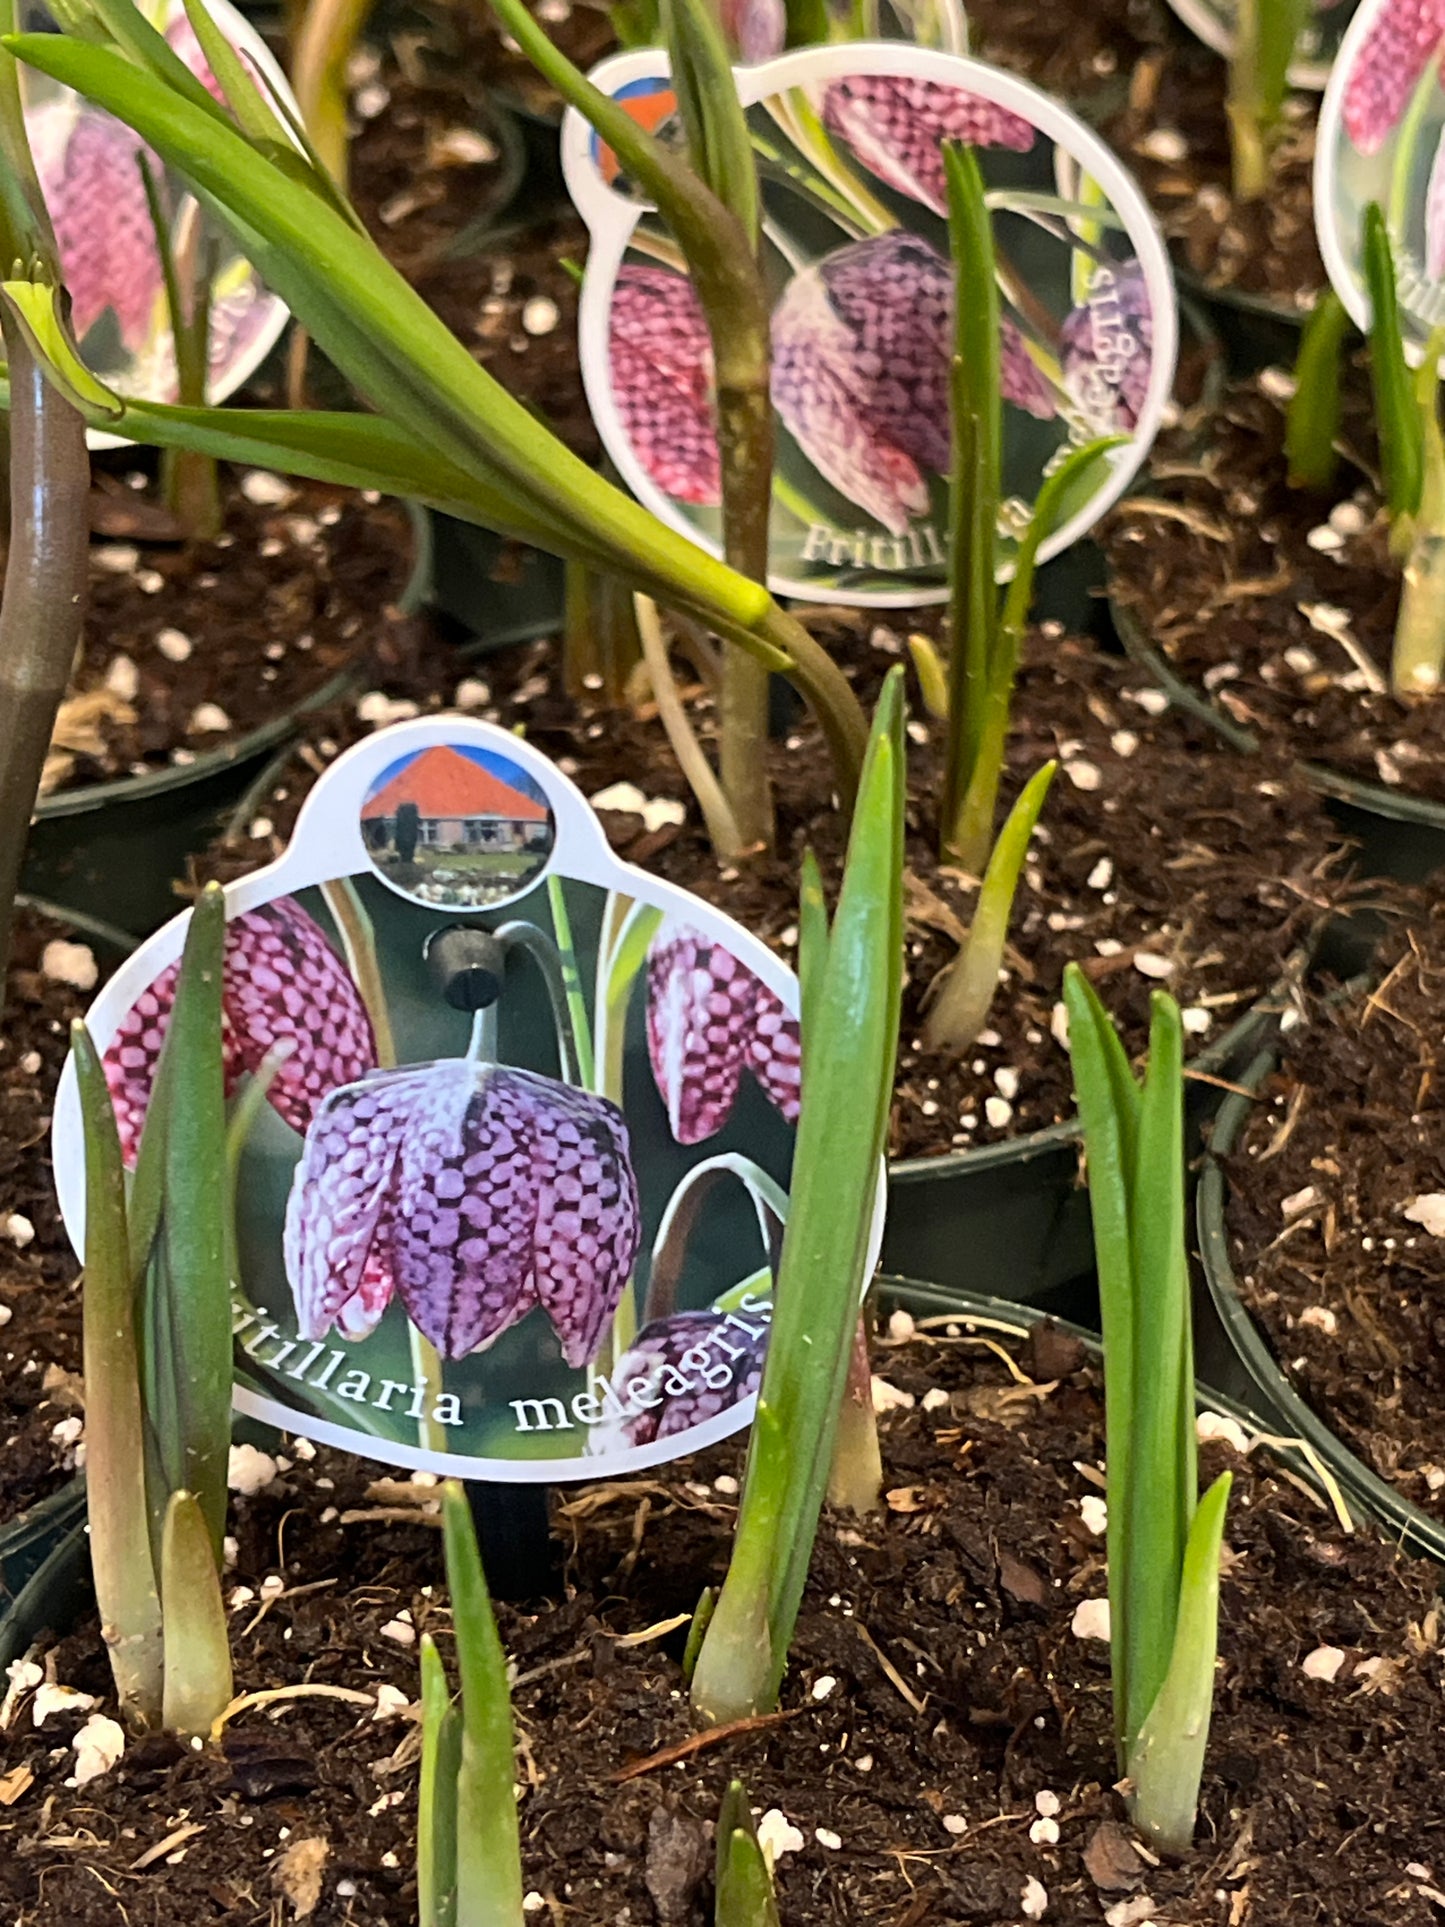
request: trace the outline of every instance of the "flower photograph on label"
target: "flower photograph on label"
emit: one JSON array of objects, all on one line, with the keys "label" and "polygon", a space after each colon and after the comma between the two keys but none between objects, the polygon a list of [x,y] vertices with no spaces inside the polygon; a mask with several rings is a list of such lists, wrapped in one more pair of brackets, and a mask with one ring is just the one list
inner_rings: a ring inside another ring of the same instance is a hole
[{"label": "flower photograph on label", "polygon": [[436,744],[397,759],[373,783],[361,807],[362,834],[377,871],[392,887],[422,903],[474,908],[506,901],[529,888],[550,860],[556,829],[544,791],[515,761],[487,750]]},{"label": "flower photograph on label", "polygon": [[[566,874],[546,764],[507,754],[505,734],[474,729],[488,740],[401,739],[312,822],[315,848],[359,847],[375,869],[280,889],[227,917],[222,990],[224,1074],[238,1159],[233,1303],[238,1404],[251,1414],[385,1461],[503,1478],[569,1476],[654,1463],[746,1424],[762,1370],[800,1099],[800,1036],[791,981],[746,933],[700,902],[603,858],[603,880]],[[132,983],[97,1035],[127,1164],[134,1166],[176,996],[177,963]],[[597,822],[573,795],[565,803],[574,834],[580,814],[605,850]]]},{"label": "flower photograph on label", "polygon": [[1401,321],[1407,347],[1422,351],[1432,330],[1445,323],[1445,6],[1438,0],[1365,0],[1354,17],[1333,70],[1321,110],[1315,166],[1315,202],[1321,252],[1333,284],[1357,324],[1369,318],[1362,256],[1365,209],[1374,202],[1383,210],[1395,263]]},{"label": "flower photograph on label", "polygon": [[[29,68],[21,70],[27,128],[71,303],[70,319],[86,363],[104,382],[128,396],[159,402],[177,399],[178,376],[162,252],[167,245],[187,297],[200,282],[207,288],[207,399],[222,400],[253,372],[285,326],[287,309],[265,286],[229,236],[206,220],[194,195],[122,122]],[[218,101],[224,98],[180,0],[151,0],[142,9],[176,53]],[[247,66],[289,102],[291,92],[262,41],[227,0],[207,0],[210,11]],[[158,241],[157,215],[166,233]]]},{"label": "flower photograph on label", "polygon": [[[1117,165],[1065,111],[1022,83],[974,62],[900,45],[883,52],[833,47],[738,72],[762,186],[762,264],[771,306],[771,389],[777,432],[770,541],[774,587],[802,596],[881,604],[942,598],[945,582],[954,270],[949,251],[943,143],[972,145],[986,184],[998,258],[1005,492],[999,523],[1004,568],[1044,478],[1076,446],[1116,433],[1138,441],[1102,454],[1075,479],[1046,555],[1081,533],[1128,479],[1156,425],[1173,358],[1173,317],[1162,249],[1150,218]],[[598,137],[574,131],[567,152],[569,184],[594,233],[581,314],[583,374],[605,444],[639,497],[712,549],[720,549],[722,492],[712,342],[678,246]],[[655,134],[680,130],[675,94],[649,54],[609,60],[594,78]]]}]

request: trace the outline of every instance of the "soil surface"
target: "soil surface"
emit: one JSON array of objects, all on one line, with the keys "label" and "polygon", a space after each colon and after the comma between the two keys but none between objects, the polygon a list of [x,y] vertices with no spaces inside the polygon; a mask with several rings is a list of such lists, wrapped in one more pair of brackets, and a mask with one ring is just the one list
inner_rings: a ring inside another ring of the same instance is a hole
[{"label": "soil surface", "polygon": [[72,930],[23,910],[16,923],[0,1039],[0,1422],[4,1475],[0,1483],[0,1519],[9,1519],[55,1489],[74,1470],[81,1354],[79,1270],[60,1220],[50,1159],[49,1131],[55,1091],[68,1048],[70,1022],[83,1013],[94,992],[63,980],[58,972],[84,979],[94,967],[98,981],[117,960],[102,949],[48,949],[76,943]]},{"label": "soil surface", "polygon": [[[350,158],[352,196],[377,245],[484,367],[542,414],[554,432],[591,460],[599,447],[582,391],[576,348],[577,269],[586,258],[587,232],[561,191],[539,203],[537,179],[517,180],[526,160],[516,107],[561,114],[557,98],[521,56],[505,47],[494,18],[480,0],[473,12],[462,6],[408,6],[381,23],[386,33],[352,62],[352,111],[358,127]],[[583,6],[569,9],[564,2],[553,15],[542,13],[559,44],[585,71],[614,44],[605,10]]]},{"label": "soil surface", "polygon": [[[1061,761],[1017,901],[1004,990],[977,1047],[952,1064],[923,1052],[917,1040],[927,988],[954,956],[973,909],[974,885],[959,872],[940,868],[934,851],[942,727],[916,712],[910,726],[909,892],[910,956],[892,1150],[900,1157],[950,1151],[1048,1126],[1072,1115],[1071,1080],[1056,1009],[1065,962],[1083,959],[1136,1049],[1144,1048],[1150,989],[1165,982],[1186,1009],[1195,1050],[1211,1042],[1273,984],[1292,950],[1342,889],[1341,844],[1320,801],[1270,762],[1245,763],[1190,717],[1163,712],[1139,669],[1049,628],[1031,636],[1018,688],[1004,790],[1008,802],[1047,758]],[[623,781],[650,798],[687,803],[685,822],[648,830],[638,815],[606,810],[602,819],[620,855],[715,902],[787,957],[796,943],[798,861],[809,845],[836,879],[845,825],[820,805],[826,756],[814,726],[802,720],[773,745],[779,855],[744,871],[720,871],[661,731],[649,711],[618,715],[559,693],[555,650],[542,643],[481,660],[470,670],[429,651],[415,681],[387,685],[397,703],[382,719],[454,705],[524,732],[592,797]],[[242,834],[214,853],[212,868],[229,879],[277,855],[317,772],[369,726],[351,702],[322,715],[271,786],[255,798]],[[818,626],[867,704],[905,648],[901,631],[832,613]],[[706,695],[695,695],[694,714],[705,735],[713,722]]]},{"label": "soil surface", "polygon": [[222,471],[226,527],[215,541],[182,542],[179,530],[151,493],[143,456],[133,450],[95,463],[90,584],[82,656],[58,722],[44,789],[66,788],[167,768],[224,748],[311,696],[349,665],[365,669],[395,653],[401,620],[394,607],[412,572],[413,536],[401,506],[322,484],[285,481],[264,471]]},{"label": "soil surface", "polygon": [[[679,1663],[685,1621],[704,1581],[721,1577],[734,1513],[741,1449],[731,1444],[642,1479],[573,1490],[555,1517],[567,1564],[550,1605],[499,1613],[515,1672],[525,1881],[538,1919],[578,1927],[699,1927],[710,1918],[711,1825],[728,1778],[740,1775],[758,1812],[777,1808],[798,1833],[777,1874],[786,1927],[865,1922],[883,1927],[1170,1922],[1171,1927],[1434,1927],[1445,1857],[1445,1823],[1438,1800],[1440,1696],[1445,1678],[1432,1569],[1405,1562],[1367,1530],[1348,1537],[1305,1487],[1215,1441],[1203,1449],[1203,1474],[1235,1468],[1222,1595],[1217,1701],[1195,1850],[1177,1867],[1152,1861],[1131,1835],[1115,1781],[1106,1646],[1071,1630],[1077,1607],[1104,1594],[1103,1547],[1080,1503],[1100,1495],[1103,1407],[1081,1347],[1048,1328],[1009,1347],[959,1333],[885,1348],[876,1368],[915,1404],[883,1419],[887,1510],[824,1518],[778,1720],[697,1747]],[[416,1636],[431,1630],[451,1664],[449,1625],[430,1488],[368,1481],[368,1468],[287,1448],[274,1486],[235,1505],[236,1569],[228,1578],[238,1690],[298,1683],[367,1695],[359,1702],[310,1695],[237,1714],[216,1751],[187,1751],[162,1739],[133,1743],[111,1773],[74,1789],[71,1739],[86,1711],[53,1712],[37,1730],[29,1697],[13,1708],[5,1745],[0,1891],[13,1927],[156,1927],[172,1920],[242,1927],[294,1918],[282,1895],[308,1862],[320,1872],[313,1927],[394,1927],[413,1918],[417,1731],[400,1706],[417,1698]],[[109,1700],[106,1666],[93,1622],[39,1658],[58,1682]],[[1301,1662],[1336,1648],[1335,1679],[1311,1678]]]},{"label": "soil surface", "polygon": [[1312,999],[1308,1021],[1285,1035],[1281,1064],[1235,1155],[1227,1160],[1229,1245],[1241,1292],[1295,1386],[1332,1429],[1382,1477],[1437,1519],[1445,1519],[1445,1095],[1440,1083],[1441,1009],[1445,994],[1445,912],[1437,908],[1391,939],[1381,955],[1378,988],[1342,1000]]},{"label": "soil surface", "polygon": [[1283,450],[1284,416],[1268,375],[1264,384],[1235,388],[1198,437],[1168,437],[1155,452],[1150,496],[1133,498],[1116,511],[1104,531],[1114,597],[1189,683],[1208,692],[1231,718],[1277,749],[1413,795],[1445,801],[1445,705],[1435,701],[1403,702],[1387,689],[1400,582],[1375,488],[1368,480],[1371,447],[1360,434],[1363,397],[1352,392],[1345,431],[1362,449],[1358,465],[1342,462],[1337,487],[1323,498],[1289,487]]}]

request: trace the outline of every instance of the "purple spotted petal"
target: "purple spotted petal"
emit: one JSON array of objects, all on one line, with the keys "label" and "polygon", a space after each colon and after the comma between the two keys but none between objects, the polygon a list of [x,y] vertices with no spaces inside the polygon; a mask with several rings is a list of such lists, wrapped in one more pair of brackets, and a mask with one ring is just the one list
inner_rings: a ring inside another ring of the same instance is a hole
[{"label": "purple spotted petal", "polygon": [[[354,984],[318,924],[292,898],[281,898],[231,920],[227,925],[223,998],[223,1042],[228,1096],[243,1072],[256,1073],[272,1047],[289,1041],[294,1047],[267,1093],[278,1114],[297,1131],[305,1132],[326,1093],[359,1078],[375,1067],[376,1051],[371,1025]],[[134,1160],[173,1001],[179,965],[165,969],[122,1020],[103,1060],[126,1161]]]},{"label": "purple spotted petal", "polygon": [[713,356],[706,323],[689,279],[669,270],[628,263],[619,270],[611,311],[608,352],[613,390],[626,438],[653,482],[676,500],[714,506],[721,500],[721,473],[711,398]]},{"label": "purple spotted petal", "polygon": [[537,1187],[534,1276],[536,1292],[557,1333],[567,1363],[576,1368],[591,1361],[631,1273],[641,1235],[638,1190],[629,1155],[629,1136],[621,1111],[605,1099],[580,1091],[549,1085],[545,1102],[536,1105],[532,1148]]},{"label": "purple spotted petal", "polygon": [[1416,86],[1445,37],[1445,0],[1392,0],[1375,18],[1370,30],[1358,50],[1344,89],[1343,120],[1346,132],[1354,146],[1363,154],[1376,153],[1399,121]]},{"label": "purple spotted petal", "polygon": [[800,1107],[801,1071],[801,1046],[798,1020],[790,1014],[772,991],[758,981],[754,1023],[747,1045],[747,1062],[767,1096],[788,1123],[796,1123]]},{"label": "purple spotted petal", "polygon": [[642,1446],[690,1430],[755,1394],[760,1384],[767,1340],[767,1319],[755,1312],[737,1313],[732,1320],[718,1310],[691,1310],[650,1322],[638,1335],[611,1377],[625,1405],[626,1417],[616,1417],[589,1437],[589,1452],[597,1453]]},{"label": "purple spotted petal", "polygon": [[1096,433],[1135,429],[1142,412],[1149,381],[1153,332],[1151,311],[1144,276],[1136,260],[1096,268],[1087,302],[1070,313],[1061,329],[1061,361],[1065,382]]},{"label": "purple spotted petal", "polygon": [[41,185],[55,231],[62,271],[70,296],[74,332],[81,341],[107,311],[113,311],[124,347],[132,354],[140,350],[152,330],[163,288],[160,262],[137,155],[144,151],[158,181],[162,173],[160,162],[128,128],[106,114],[82,106],[64,146],[42,169]]},{"label": "purple spotted petal", "polygon": [[647,1027],[650,1058],[657,1088],[666,1105],[672,1134],[679,1144],[696,1144],[720,1131],[734,1107],[754,1017],[757,979],[725,949],[690,925],[663,926],[649,952]]},{"label": "purple spotted petal", "polygon": [[408,1072],[380,1073],[328,1095],[308,1130],[287,1203],[283,1242],[285,1269],[293,1291],[301,1336],[310,1340],[323,1337],[335,1321],[348,1330],[365,1323],[379,1296],[376,1318],[385,1305],[385,1273],[371,1260],[420,1080]]},{"label": "purple spotted petal", "polygon": [[354,1082],[377,1065],[373,1028],[352,978],[318,924],[293,899],[286,896],[233,920],[227,932],[225,1006],[243,1065],[254,1074],[271,1048],[289,1042],[295,1047],[269,1089],[270,1103],[291,1127],[304,1133],[322,1097],[337,1086]]},{"label": "purple spotted petal", "polygon": [[856,157],[886,185],[944,215],[948,207],[941,143],[952,138],[977,147],[1001,147],[1024,153],[1032,149],[1036,131],[1030,122],[966,90],[931,80],[901,76],[851,76],[831,82],[824,93],[823,116],[826,129],[846,142]]},{"label": "purple spotted petal", "polygon": [[722,26],[736,57],[746,64],[756,64],[772,58],[783,51],[786,38],[786,10],[781,0],[721,0],[719,11]]}]

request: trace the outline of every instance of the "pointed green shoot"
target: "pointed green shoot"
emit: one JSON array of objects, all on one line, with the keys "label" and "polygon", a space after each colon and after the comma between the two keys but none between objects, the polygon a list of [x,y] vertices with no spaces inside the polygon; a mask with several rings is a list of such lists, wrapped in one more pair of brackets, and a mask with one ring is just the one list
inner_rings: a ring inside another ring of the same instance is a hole
[{"label": "pointed green shoot", "polygon": [[1133,1471],[1132,1423],[1135,1371],[1133,1314],[1134,1280],[1131,1226],[1132,1197],[1141,1097],[1118,1036],[1080,966],[1070,963],[1064,973],[1063,994],[1068,1021],[1068,1041],[1085,1150],[1103,1334],[1108,1485],[1107,1550],[1111,1620],[1111,1658],[1116,1738],[1120,1770],[1124,1771],[1129,1682],[1127,1634],[1131,1569],[1128,1495]]},{"label": "pointed green shoot", "polygon": [[[192,1493],[207,1523],[215,1560],[219,1565],[226,1500],[226,1474],[231,1433],[232,1349],[227,1226],[229,1187],[222,1049],[222,988],[226,900],[219,886],[211,884],[193,908],[173,1005],[137,1162],[134,1198],[138,1201],[158,1179],[157,1243],[147,1284],[151,1315],[141,1326],[149,1342],[145,1380],[168,1490]],[[153,1118],[162,1135],[156,1147]]]},{"label": "pointed green shoot", "polygon": [[1334,289],[1329,287],[1317,298],[1303,330],[1294,372],[1295,388],[1287,410],[1285,442],[1290,486],[1322,492],[1332,484],[1338,465],[1336,443],[1339,435],[1342,379],[1342,347],[1351,325],[1347,310]]},{"label": "pointed green shoot", "polygon": [[804,1088],[796,1143],[788,1220],[775,1291],[775,1312],[752,1437],[732,1561],[692,1678],[693,1705],[713,1724],[765,1710],[775,1702],[786,1662],[827,1481],[862,1290],[896,1054],[902,967],[903,670],[891,670],[879,700],[849,843],[843,884],[821,973],[804,995],[813,1034],[804,1036]]},{"label": "pointed green shoot", "polygon": [[1401,599],[1392,652],[1391,677],[1393,691],[1404,700],[1436,695],[1445,669],[1445,449],[1439,419],[1439,366],[1445,347],[1445,327],[1433,331],[1414,381],[1422,457],[1421,497],[1403,572]]},{"label": "pointed green shoot", "polygon": [[756,165],[746,118],[733,78],[732,59],[717,11],[707,0],[663,0],[662,20],[671,73],[693,168],[720,202],[734,213],[755,249],[760,234],[760,204]]},{"label": "pointed green shoot", "polygon": [[743,1783],[733,1780],[724,1795],[717,1824],[715,1927],[779,1927],[779,1917],[771,1877],[757,1836]]},{"label": "pointed green shoot", "polygon": [[981,875],[989,862],[1019,659],[1031,607],[1040,547],[1067,514],[1077,482],[1127,436],[1098,438],[1072,451],[1042,483],[1017,551],[1015,565],[992,646],[992,656],[976,714],[969,728],[975,744],[968,780],[957,790],[957,816],[942,821],[942,842],[955,861],[973,875]]},{"label": "pointed green shoot", "polygon": [[461,1755],[461,1715],[451,1699],[443,1662],[429,1633],[420,1643],[422,1742],[418,1798],[417,1883],[418,1895],[418,1927],[455,1927],[457,1867],[457,1785]]},{"label": "pointed green shoot", "polygon": [[1132,1819],[1157,1851],[1177,1855],[1187,1852],[1192,1843],[1199,1789],[1212,1711],[1217,1651],[1218,1592],[1222,1539],[1232,1475],[1226,1471],[1211,1486],[1198,1506],[1188,1540],[1180,1585],[1177,1627],[1168,1674],[1142,1726],[1131,1760],[1131,1776],[1135,1783]]},{"label": "pointed green shoot", "polygon": [[470,1506],[461,1482],[448,1479],[441,1489],[444,1542],[461,1689],[461,1748],[456,1783],[457,1927],[521,1927],[523,1894],[518,1821],[514,1788],[514,1735],[505,1655],[499,1638],[482,1567]]},{"label": "pointed green shoot", "polygon": [[981,746],[982,719],[992,667],[997,614],[997,527],[1001,489],[1002,410],[999,357],[1000,312],[992,224],[979,168],[972,151],[951,142],[943,145],[955,287],[954,349],[950,381],[952,460],[950,484],[950,688],[948,757],[942,817],[945,837],[950,837]]},{"label": "pointed green shoot", "polygon": [[206,1517],[195,1495],[185,1490],[171,1493],[164,1521],[161,1568],[161,1592],[165,1623],[163,1722],[168,1731],[188,1737],[206,1737],[234,1694],[226,1612]]},{"label": "pointed green shoot", "polygon": [[1414,515],[1420,506],[1424,460],[1419,417],[1403,343],[1393,254],[1384,215],[1377,202],[1368,204],[1364,217],[1363,271],[1372,309],[1369,336],[1371,371],[1386,504],[1393,523]]},{"label": "pointed green shoot", "polygon": [[997,990],[1013,905],[1028,846],[1058,766],[1053,759],[1035,773],[1016,800],[988,860],[969,934],[957,958],[940,980],[922,1032],[925,1049],[959,1055],[970,1047],[985,1025]]},{"label": "pointed green shoot", "polygon": [[84,1024],[72,1026],[72,1042],[85,1142],[86,1172],[86,1245],[82,1310],[87,1449],[86,1491],[90,1549],[97,1603],[123,1719],[131,1726],[151,1726],[162,1716],[162,1609],[152,1556],[146,1504],[144,1429],[136,1332],[136,1294],[127,1229],[124,1169],[114,1113],[101,1062]]},{"label": "pointed green shoot", "polygon": [[925,708],[935,720],[946,721],[949,713],[949,695],[948,672],[936,646],[928,637],[917,633],[908,635],[907,644]]}]

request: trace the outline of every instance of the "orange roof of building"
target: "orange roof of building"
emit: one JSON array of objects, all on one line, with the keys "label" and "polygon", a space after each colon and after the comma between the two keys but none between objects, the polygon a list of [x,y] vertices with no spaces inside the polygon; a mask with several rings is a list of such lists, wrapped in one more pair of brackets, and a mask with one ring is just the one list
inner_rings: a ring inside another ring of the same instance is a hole
[{"label": "orange roof of building", "polygon": [[543,803],[504,782],[483,765],[443,744],[421,752],[363,805],[362,820],[391,817],[401,803],[412,802],[421,818],[435,819],[486,816],[538,822],[546,821],[548,812]]}]

